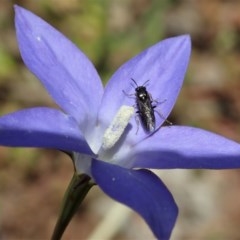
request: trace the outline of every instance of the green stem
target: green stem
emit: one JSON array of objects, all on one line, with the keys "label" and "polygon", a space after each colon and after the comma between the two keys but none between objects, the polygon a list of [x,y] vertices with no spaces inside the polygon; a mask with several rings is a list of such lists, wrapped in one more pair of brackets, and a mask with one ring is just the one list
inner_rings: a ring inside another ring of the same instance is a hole
[{"label": "green stem", "polygon": [[73,216],[84,199],[88,192],[94,184],[91,182],[91,178],[88,175],[84,174],[78,175],[75,171],[74,174],[68,187],[63,200],[63,204],[61,210],[60,215],[57,222],[51,239],[54,240],[60,240],[65,230]]}]

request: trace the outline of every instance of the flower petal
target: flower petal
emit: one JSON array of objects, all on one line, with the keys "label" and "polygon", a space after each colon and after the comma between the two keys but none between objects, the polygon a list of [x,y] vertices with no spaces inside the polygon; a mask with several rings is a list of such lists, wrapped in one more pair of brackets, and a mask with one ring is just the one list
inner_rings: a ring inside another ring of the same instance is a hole
[{"label": "flower petal", "polygon": [[147,170],[131,170],[120,167],[119,166],[96,160],[93,160],[92,169],[92,175],[96,182],[104,192],[114,199],[130,207],[140,214],[145,220],[155,235],[159,239],[169,239],[177,217],[178,210],[174,200],[170,192],[159,178],[151,172]]},{"label": "flower petal", "polygon": [[61,150],[70,151],[75,151],[88,154],[92,154],[92,152],[80,131],[77,123],[74,118],[65,114],[60,111],[48,108],[33,108],[15,112],[11,114],[6,115],[0,118],[0,145],[15,147],[15,146],[34,147],[42,147],[53,148]]},{"label": "flower petal", "polygon": [[167,127],[163,127],[157,132],[140,143],[135,146],[134,152],[132,158],[132,167],[141,167],[167,169],[177,168],[192,169],[227,169],[240,168],[240,144],[218,135],[201,129],[181,126],[171,126]]},{"label": "flower petal", "polygon": [[[135,93],[134,85],[130,78],[134,78],[138,85],[143,85],[148,79],[149,81],[146,85],[147,89],[152,96],[153,100],[160,102],[156,109],[162,116],[156,115],[156,126],[160,126],[164,122],[164,118],[167,118],[175,103],[177,97],[181,88],[182,84],[189,60],[191,48],[191,43],[188,35],[184,35],[178,37],[170,38],[162,41],[147,49],[121,66],[112,77],[106,86],[103,98],[99,116],[103,122],[107,122],[112,119],[122,104],[131,106],[135,104],[135,96],[127,96],[124,92],[130,95]],[[135,119],[132,119],[134,139],[141,139],[143,135],[147,135],[141,127],[136,137],[135,135],[137,128]],[[107,110],[111,108],[111,113]],[[104,113],[108,111],[108,115]]]},{"label": "flower petal", "polygon": [[65,112],[75,117],[78,122],[82,115],[83,114],[87,123],[88,123],[95,119],[99,106],[103,92],[103,88],[99,76],[94,67],[87,57],[71,42],[59,32],[39,17],[19,6],[15,6],[15,13],[16,11],[15,21],[18,43],[23,60],[29,69],[42,83],[56,102],[56,103],[60,105]]}]

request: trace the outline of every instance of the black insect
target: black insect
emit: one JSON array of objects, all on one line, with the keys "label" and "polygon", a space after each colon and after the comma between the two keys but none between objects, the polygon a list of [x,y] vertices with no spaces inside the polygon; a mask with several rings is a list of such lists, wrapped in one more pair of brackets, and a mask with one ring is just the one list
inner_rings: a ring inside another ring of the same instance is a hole
[{"label": "black insect", "polygon": [[136,86],[135,91],[136,100],[137,112],[135,113],[138,113],[140,119],[143,126],[147,133],[148,132],[152,132],[154,131],[156,126],[156,122],[154,113],[154,109],[156,106],[152,104],[153,102],[151,95],[148,92],[145,86],[144,86],[149,80],[145,82],[142,86],[138,86],[135,80],[134,79],[130,79],[135,83]]},{"label": "black insect", "polygon": [[[156,129],[156,120],[154,112],[157,112],[160,116],[162,118],[167,122],[170,124],[172,123],[163,117],[158,111],[154,110],[159,102],[157,100],[153,100],[151,94],[147,91],[146,86],[146,84],[150,81],[148,80],[141,86],[139,86],[133,78],[130,79],[133,81],[136,86],[135,90],[135,94],[128,94],[124,93],[129,96],[135,95],[136,99],[136,103],[137,113],[139,117],[143,127],[146,132],[151,133],[155,131]],[[153,104],[155,101],[156,105]],[[138,128],[137,130],[136,134],[138,132]]]}]

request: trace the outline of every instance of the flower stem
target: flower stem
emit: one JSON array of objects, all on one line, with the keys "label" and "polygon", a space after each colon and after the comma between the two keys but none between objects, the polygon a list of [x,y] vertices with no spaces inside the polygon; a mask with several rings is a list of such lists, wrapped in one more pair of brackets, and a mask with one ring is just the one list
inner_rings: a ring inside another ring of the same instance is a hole
[{"label": "flower stem", "polygon": [[60,240],[65,230],[73,216],[78,209],[79,206],[86,196],[88,192],[94,184],[94,183],[91,182],[91,178],[88,175],[84,174],[78,175],[75,171],[74,174],[68,187],[65,193],[61,210],[59,217],[57,222],[51,239],[54,240]]}]

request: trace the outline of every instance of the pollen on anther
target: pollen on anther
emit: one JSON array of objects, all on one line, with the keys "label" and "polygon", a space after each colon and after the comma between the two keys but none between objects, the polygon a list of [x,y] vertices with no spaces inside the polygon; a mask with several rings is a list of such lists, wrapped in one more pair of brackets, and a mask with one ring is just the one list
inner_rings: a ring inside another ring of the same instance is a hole
[{"label": "pollen on anther", "polygon": [[131,118],[134,113],[134,108],[130,106],[127,106],[123,105],[119,110],[115,116],[109,127],[107,129],[104,134],[102,142],[102,148],[105,150],[112,148],[120,138],[121,137]]}]

